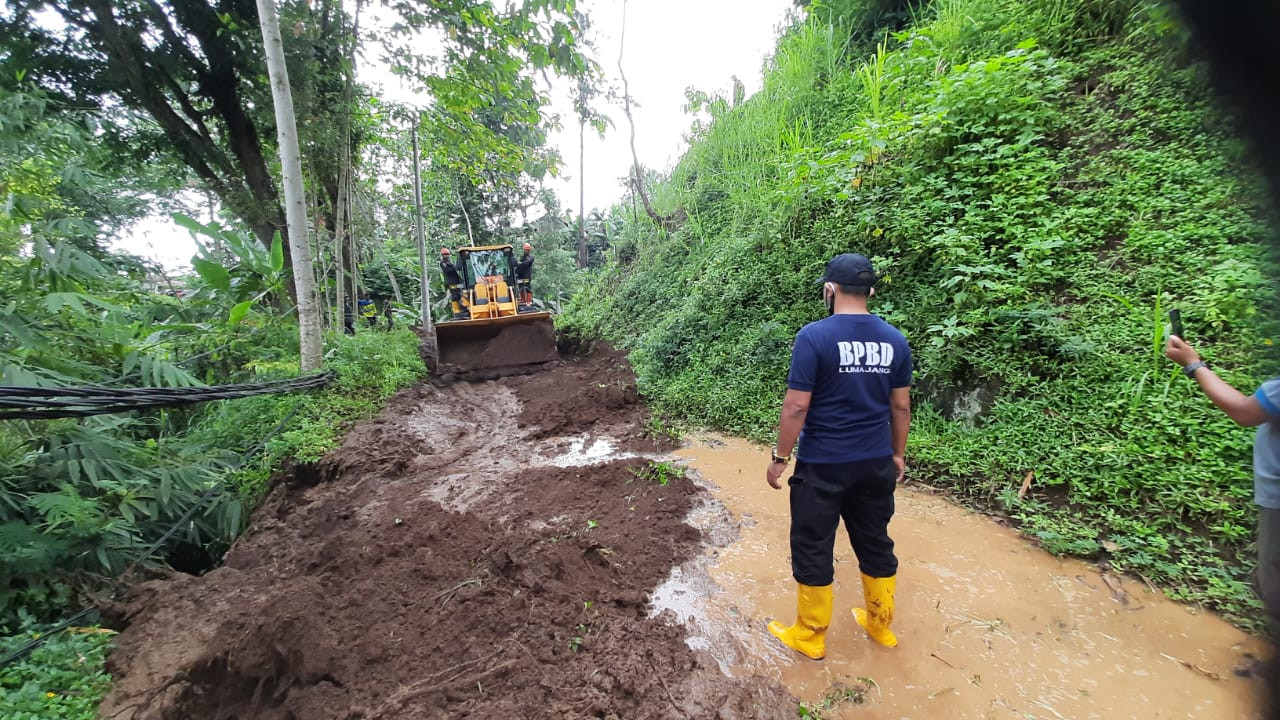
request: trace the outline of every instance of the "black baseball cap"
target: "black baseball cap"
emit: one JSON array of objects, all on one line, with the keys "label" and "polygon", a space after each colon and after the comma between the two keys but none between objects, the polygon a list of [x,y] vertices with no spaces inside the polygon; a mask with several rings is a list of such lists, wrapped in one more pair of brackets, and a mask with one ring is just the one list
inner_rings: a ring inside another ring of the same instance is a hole
[{"label": "black baseball cap", "polygon": [[820,284],[829,282],[849,286],[873,286],[878,280],[871,261],[863,255],[854,253],[843,253],[834,257],[828,262],[824,275],[818,282]]}]

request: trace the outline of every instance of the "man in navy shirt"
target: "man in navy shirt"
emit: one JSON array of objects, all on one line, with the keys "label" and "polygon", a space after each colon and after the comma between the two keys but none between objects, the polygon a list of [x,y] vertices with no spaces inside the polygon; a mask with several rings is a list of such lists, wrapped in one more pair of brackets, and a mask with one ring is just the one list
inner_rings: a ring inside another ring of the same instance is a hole
[{"label": "man in navy shirt", "polygon": [[768,630],[788,646],[816,660],[825,657],[825,635],[832,613],[833,554],[836,530],[842,517],[860,565],[866,608],[855,608],[852,615],[874,641],[891,648],[898,642],[889,627],[893,617],[897,561],[887,529],[894,510],[894,491],[905,470],[904,456],[910,419],[911,354],[903,333],[866,309],[877,279],[870,261],[862,255],[845,253],[830,260],[823,278],[823,297],[832,316],[802,327],[795,341],[777,441],[767,473],[768,483],[781,490],[780,478],[798,441],[795,470],[789,481],[791,518],[790,540],[793,575],[798,585],[797,622],[789,627],[773,621]]}]

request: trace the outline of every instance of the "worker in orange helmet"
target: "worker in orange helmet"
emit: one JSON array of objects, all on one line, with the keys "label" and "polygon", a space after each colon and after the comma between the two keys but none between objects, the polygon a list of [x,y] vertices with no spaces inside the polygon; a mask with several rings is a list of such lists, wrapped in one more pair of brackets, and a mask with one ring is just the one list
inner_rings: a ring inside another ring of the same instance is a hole
[{"label": "worker in orange helmet", "polygon": [[458,270],[453,262],[448,248],[442,248],[440,252],[440,266],[445,284],[449,291],[452,315],[452,319],[461,319],[467,316],[461,305],[463,280]]},{"label": "worker in orange helmet", "polygon": [[521,309],[531,308],[533,301],[531,286],[532,269],[534,261],[531,244],[527,242],[523,244],[523,254],[516,265],[515,273]]}]

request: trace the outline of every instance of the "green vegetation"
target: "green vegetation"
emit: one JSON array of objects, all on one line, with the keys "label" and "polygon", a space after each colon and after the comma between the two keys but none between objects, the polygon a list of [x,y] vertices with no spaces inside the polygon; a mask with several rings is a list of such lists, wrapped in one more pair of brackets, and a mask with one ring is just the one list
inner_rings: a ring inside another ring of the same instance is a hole
[{"label": "green vegetation", "polygon": [[[89,720],[96,717],[98,704],[110,685],[112,678],[102,669],[112,632],[95,628],[71,628],[45,642],[24,659],[0,668],[0,716],[8,720]],[[39,636],[39,632],[32,630],[0,641],[0,655],[7,655],[30,640]]]},{"label": "green vegetation", "polygon": [[677,479],[685,477],[685,469],[673,463],[664,461],[652,461],[640,468],[634,468],[630,470],[633,475],[643,481],[663,486],[668,485],[672,479]]},{"label": "green vegetation", "polygon": [[832,685],[821,698],[812,702],[802,702],[798,708],[798,717],[813,720],[822,720],[827,717],[826,713],[844,704],[863,704],[869,687],[874,686],[874,682],[869,678],[858,678],[860,685],[856,686],[850,686],[839,683]]},{"label": "green vegetation", "polygon": [[682,210],[688,219],[672,233],[619,207],[612,261],[576,299],[560,324],[572,341],[601,336],[631,351],[642,391],[662,413],[763,440],[773,434],[795,331],[824,314],[815,282],[833,253],[856,250],[874,258],[883,279],[872,309],[906,332],[916,360],[916,410],[909,454],[910,476],[952,489],[961,499],[1006,512],[1051,551],[1094,557],[1158,583],[1178,598],[1207,604],[1243,624],[1256,624],[1258,606],[1246,582],[1252,563],[1251,436],[1223,417],[1162,356],[1163,313],[1180,306],[1189,336],[1230,383],[1250,390],[1260,379],[1273,334],[1261,321],[1267,286],[1259,187],[1229,120],[1209,93],[1206,67],[1188,60],[1185,37],[1163,4],[1138,0],[944,0],[916,3],[819,1],[782,36],[759,93],[738,105],[721,98],[702,103],[691,149],[653,193],[660,215]]},{"label": "green vegetation", "polygon": [[395,391],[422,378],[427,372],[418,353],[417,336],[407,329],[390,333],[370,332],[331,338],[326,356],[326,368],[338,374],[336,381],[324,391],[297,395],[269,395],[222,402],[192,431],[217,447],[248,448],[265,441],[263,452],[236,470],[233,480],[243,496],[255,499],[260,497],[273,473],[290,463],[313,462],[338,445],[352,423],[376,415]]},{"label": "green vegetation", "polygon": [[[389,394],[425,373],[411,331],[331,337],[327,365],[338,377],[328,390],[308,394],[261,396],[178,410],[95,416],[82,419],[12,421],[0,426],[0,622],[0,628],[11,625],[17,611],[50,618],[77,602],[77,595],[122,572],[194,505],[204,504],[165,549],[166,557],[198,570],[222,554],[243,527],[271,474],[289,462],[313,460],[335,445],[350,422],[374,414]],[[38,243],[30,258],[6,258],[0,266],[0,285],[17,288],[1,319],[9,333],[0,345],[4,384],[117,384],[192,385],[204,380],[223,383],[292,377],[298,374],[297,341],[292,320],[262,299],[283,292],[280,258],[241,236],[241,246],[268,258],[258,265],[248,258],[198,260],[191,295],[182,299],[142,291],[138,278],[111,272],[122,260],[111,254],[94,255],[66,244],[50,247]]]}]

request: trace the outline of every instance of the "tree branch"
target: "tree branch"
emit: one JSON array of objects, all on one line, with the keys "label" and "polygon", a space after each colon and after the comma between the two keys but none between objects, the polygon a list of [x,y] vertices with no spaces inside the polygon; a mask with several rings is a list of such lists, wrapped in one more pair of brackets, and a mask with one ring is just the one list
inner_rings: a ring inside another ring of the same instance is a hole
[{"label": "tree branch", "polygon": [[624,112],[628,120],[630,131],[630,147],[633,158],[632,182],[641,200],[647,215],[664,230],[671,232],[675,230],[683,219],[683,212],[678,211],[669,215],[662,215],[655,210],[646,191],[641,166],[635,146],[635,124],[631,108],[628,82],[623,67],[623,62],[625,43],[626,13],[626,0],[622,2],[622,28],[619,41],[620,50],[617,65],[623,85]]}]

